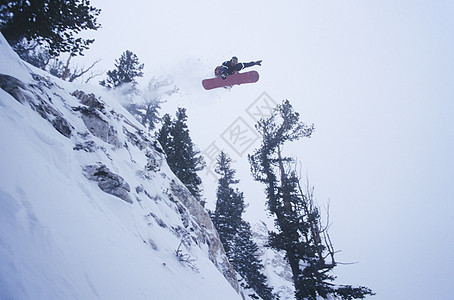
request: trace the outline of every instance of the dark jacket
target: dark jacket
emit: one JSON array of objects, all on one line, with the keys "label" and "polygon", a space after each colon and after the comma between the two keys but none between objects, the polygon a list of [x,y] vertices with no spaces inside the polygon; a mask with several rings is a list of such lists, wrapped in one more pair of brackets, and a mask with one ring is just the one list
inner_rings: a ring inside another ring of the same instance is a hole
[{"label": "dark jacket", "polygon": [[242,70],[242,69],[256,65],[256,62],[242,63],[238,63],[234,66],[232,66],[230,61],[226,61],[221,65],[220,70],[220,74],[232,75],[235,71],[237,72]]}]

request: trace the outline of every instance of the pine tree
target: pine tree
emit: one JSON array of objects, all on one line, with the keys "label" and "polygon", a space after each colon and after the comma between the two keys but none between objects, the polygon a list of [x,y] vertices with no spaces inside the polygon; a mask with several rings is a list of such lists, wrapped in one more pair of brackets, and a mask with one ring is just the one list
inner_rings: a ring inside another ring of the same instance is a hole
[{"label": "pine tree", "polygon": [[140,104],[132,103],[124,106],[144,127],[151,131],[153,131],[156,127],[156,123],[162,122],[162,118],[159,115],[159,111],[163,102],[157,101],[152,101]]},{"label": "pine tree", "polygon": [[[329,273],[336,265],[333,246],[321,236],[327,232],[320,228],[320,215],[317,208],[313,203],[311,195],[303,192],[299,184],[299,178],[291,166],[295,162],[292,158],[284,156],[282,152],[284,144],[305,137],[310,137],[314,129],[313,125],[308,126],[299,121],[299,114],[294,111],[289,101],[285,101],[277,107],[269,118],[260,120],[256,127],[262,137],[262,145],[249,158],[254,179],[265,184],[269,210],[275,217],[275,221],[278,232],[271,233],[269,243],[272,247],[285,252],[287,259],[292,270],[295,289],[295,295],[297,299],[315,299],[319,296],[326,298],[330,295],[337,295],[344,299],[363,298],[367,295],[373,295],[372,291],[365,287],[352,288],[351,286],[336,286],[331,282],[336,278]],[[329,256],[332,261],[326,261]]]},{"label": "pine tree", "polygon": [[115,69],[107,72],[108,78],[100,82],[101,85],[110,88],[114,88],[118,87],[123,84],[131,83],[133,89],[137,83],[136,78],[143,76],[143,72],[144,64],[140,64],[138,57],[132,51],[126,50],[121,56],[117,61],[116,59]]},{"label": "pine tree", "polygon": [[90,6],[90,0],[74,0],[70,1],[58,0],[44,0],[22,1],[14,0],[16,1],[3,1],[0,5],[0,30],[4,36],[12,46],[25,41],[30,42],[34,41],[40,44],[45,44],[48,48],[51,56],[56,56],[63,52],[69,52],[73,55],[82,55],[83,50],[87,49],[94,39],[83,39],[76,35],[83,30],[96,30],[101,27],[97,22],[97,17],[100,13],[100,9]]},{"label": "pine tree", "polygon": [[186,110],[183,108],[178,108],[175,119],[172,121],[169,115],[167,113],[163,118],[163,125],[158,133],[158,139],[166,154],[168,163],[170,168],[174,173],[188,189],[195,198],[200,201],[202,192],[200,186],[202,182],[197,172],[202,170],[205,165],[203,159],[199,151],[195,150],[195,147],[189,134],[189,130],[186,123],[187,119]]},{"label": "pine tree", "polygon": [[242,219],[242,214],[245,208],[243,193],[231,186],[240,182],[234,178],[236,171],[230,168],[231,159],[222,151],[217,161],[216,172],[220,175],[217,192],[217,199],[215,211],[212,217],[227,255],[233,267],[244,280],[247,284],[246,288],[251,288],[264,300],[273,299],[272,289],[266,285],[267,277],[260,271],[264,268],[257,256],[258,246],[253,242],[250,224]]},{"label": "pine tree", "polygon": [[228,257],[233,257],[234,254],[233,247],[234,238],[242,220],[241,215],[245,207],[242,193],[234,189],[230,186],[236,184],[240,181],[234,179],[235,171],[230,168],[231,159],[222,151],[217,160],[217,165],[215,171],[220,177],[218,182],[216,207],[213,217],[213,222],[217,229],[225,250]]},{"label": "pine tree", "polygon": [[162,125],[157,135],[157,138],[168,157],[173,155],[174,151],[172,147],[172,138],[171,134],[173,125],[171,117],[169,114],[165,114],[162,119]]}]

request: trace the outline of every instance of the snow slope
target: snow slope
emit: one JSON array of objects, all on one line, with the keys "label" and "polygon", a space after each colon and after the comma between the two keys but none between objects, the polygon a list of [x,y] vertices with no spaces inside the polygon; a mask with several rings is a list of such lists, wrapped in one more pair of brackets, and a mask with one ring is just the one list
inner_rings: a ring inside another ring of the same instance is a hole
[{"label": "snow slope", "polygon": [[234,273],[227,261],[216,232],[206,212],[189,194],[170,170],[158,145],[113,97],[97,89],[95,96],[77,86],[51,78],[21,61],[0,34],[0,299],[241,299]]}]

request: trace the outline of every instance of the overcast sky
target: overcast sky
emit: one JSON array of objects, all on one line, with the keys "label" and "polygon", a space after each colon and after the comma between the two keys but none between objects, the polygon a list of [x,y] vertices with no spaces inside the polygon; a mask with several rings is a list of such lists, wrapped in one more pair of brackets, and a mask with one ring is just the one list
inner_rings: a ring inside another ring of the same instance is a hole
[{"label": "overcast sky", "polygon": [[[360,262],[354,265],[337,267],[338,283],[366,285],[377,293],[376,299],[451,299],[454,262],[453,208],[454,178],[454,2],[450,0],[300,1],[124,1],[102,0],[91,3],[102,10],[99,20],[103,27],[92,35],[97,41],[86,54],[86,62],[102,58],[99,68],[112,69],[115,60],[126,50],[132,50],[146,66],[144,82],[153,76],[164,77],[171,75],[181,92],[168,99],[165,109],[172,114],[177,106],[188,107],[190,133],[198,147],[207,154],[215,146],[226,150],[232,157],[250,206],[247,215],[250,220],[264,212],[263,187],[251,181],[247,157],[259,142],[236,147],[226,134],[234,125],[244,129],[254,125],[252,110],[264,103],[280,102],[289,99],[304,121],[315,124],[316,129],[311,139],[303,140],[286,149],[301,160],[303,175],[308,174],[318,202],[323,206],[330,201],[331,234],[336,248],[343,251],[337,255],[340,262]],[[239,56],[240,61],[263,60],[263,65],[255,68],[261,76],[257,84],[204,92],[200,80],[211,75],[214,67],[233,55]],[[214,184],[205,183],[208,196],[214,195]]]}]

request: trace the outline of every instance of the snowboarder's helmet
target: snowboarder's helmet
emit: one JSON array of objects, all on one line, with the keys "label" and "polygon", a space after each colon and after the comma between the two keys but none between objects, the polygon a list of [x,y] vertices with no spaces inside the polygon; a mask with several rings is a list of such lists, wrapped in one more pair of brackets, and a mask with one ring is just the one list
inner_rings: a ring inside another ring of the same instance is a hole
[{"label": "snowboarder's helmet", "polygon": [[235,56],[233,56],[231,60],[234,61],[238,62],[238,58]]}]

